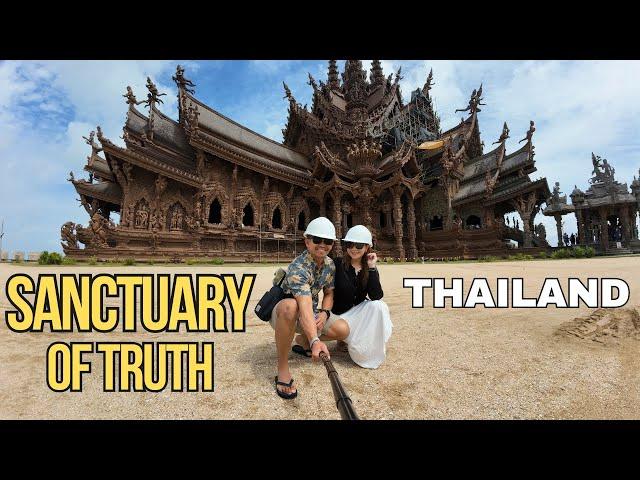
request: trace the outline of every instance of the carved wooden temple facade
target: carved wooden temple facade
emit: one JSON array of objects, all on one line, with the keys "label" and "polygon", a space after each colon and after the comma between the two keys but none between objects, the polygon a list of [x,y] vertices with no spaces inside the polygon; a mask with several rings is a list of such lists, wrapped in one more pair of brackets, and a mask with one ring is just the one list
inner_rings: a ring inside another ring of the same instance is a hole
[{"label": "carved wooden temple facade", "polygon": [[576,186],[570,195],[571,204],[567,204],[567,195],[560,195],[560,183],[556,182],[552,196],[548,200],[543,214],[555,218],[558,238],[562,238],[562,216],[574,212],[577,222],[578,244],[593,247],[601,253],[625,253],[640,252],[640,243],[636,221],[640,206],[640,176],[632,181],[630,190],[626,183],[623,184],[615,180],[615,168],[606,160],[592,153],[593,175],[589,180],[590,186],[585,193]]},{"label": "carved wooden temple facade", "polygon": [[[87,227],[67,221],[61,228],[63,250],[69,257],[126,258],[164,260],[220,257],[228,260],[287,259],[302,249],[301,234],[310,220],[323,214],[334,222],[339,239],[354,224],[363,223],[372,230],[378,254],[397,258],[475,256],[505,252],[505,239],[511,235],[503,220],[504,215],[517,210],[523,221],[522,243],[526,247],[547,247],[545,239],[535,233],[533,219],[550,194],[546,179],[532,181],[529,177],[535,170],[532,122],[519,150],[507,154],[505,143],[510,134],[506,122],[496,148],[484,154],[478,122],[483,86],[473,92],[460,125],[442,133],[430,94],[433,81],[431,72],[422,88],[412,92],[411,101],[404,105],[399,89],[400,71],[385,78],[380,62],[374,59],[368,76],[360,61],[349,60],[340,75],[336,61],[329,61],[327,81],[308,80],[313,92],[311,109],[301,106],[284,84],[289,113],[282,144],[268,139],[230,120],[195,98],[194,84],[186,79],[180,65],[173,79],[177,83],[179,119],[171,119],[158,110],[162,95],[149,78],[147,100],[139,102],[129,86],[125,95],[128,107],[121,148],[103,135],[100,128],[86,139],[92,150],[85,168],[89,173],[89,180],[70,178],[90,219]],[[121,214],[118,225],[109,218],[112,211]],[[141,103],[148,109],[145,114],[138,107]]]}]

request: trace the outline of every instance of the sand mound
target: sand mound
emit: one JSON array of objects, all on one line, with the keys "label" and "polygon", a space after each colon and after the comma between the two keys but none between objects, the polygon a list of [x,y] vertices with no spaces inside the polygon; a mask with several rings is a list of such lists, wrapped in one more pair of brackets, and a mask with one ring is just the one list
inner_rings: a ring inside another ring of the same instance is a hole
[{"label": "sand mound", "polygon": [[596,310],[586,317],[578,317],[562,324],[557,329],[556,334],[564,336],[573,336],[581,339],[594,341],[605,344],[616,344],[619,339],[628,338],[633,338],[640,341],[640,314],[637,309],[633,308],[607,309],[601,308]]}]

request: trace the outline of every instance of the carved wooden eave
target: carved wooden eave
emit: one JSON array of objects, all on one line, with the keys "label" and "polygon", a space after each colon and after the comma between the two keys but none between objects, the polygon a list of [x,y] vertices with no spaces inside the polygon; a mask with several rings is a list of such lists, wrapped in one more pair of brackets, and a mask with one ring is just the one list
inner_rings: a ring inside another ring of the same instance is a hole
[{"label": "carved wooden eave", "polygon": [[100,140],[105,156],[112,172],[114,171],[112,161],[112,157],[125,161],[144,169],[160,174],[184,184],[198,188],[202,183],[203,179],[196,174],[168,165],[162,161],[150,158],[146,152],[144,155],[133,150],[120,147],[114,144],[109,140],[103,137],[98,139]]},{"label": "carved wooden eave", "polygon": [[545,202],[547,198],[551,195],[546,178],[542,178],[503,192],[498,192],[485,204],[491,205],[513,200],[519,196],[535,192],[536,199],[536,203],[540,204]]},{"label": "carved wooden eave", "polygon": [[189,136],[189,142],[192,147],[199,149],[246,168],[299,186],[306,187],[312,183],[311,173],[312,163],[307,157],[288,147],[265,137],[239,124],[217,112],[191,96],[185,94],[184,98],[189,101],[189,107],[194,105],[199,108],[198,125],[197,132]]},{"label": "carved wooden eave", "polygon": [[[163,161],[178,168],[182,165],[184,170],[191,170],[193,166],[194,151],[187,142],[182,128],[179,123],[168,117],[154,107],[155,125],[156,130],[152,136],[145,130],[141,129],[141,123],[146,121],[146,117],[130,104],[127,114],[127,119],[123,128],[123,139],[128,149],[143,153],[152,157],[161,162]],[[158,132],[158,128],[163,129]]]},{"label": "carved wooden eave", "polygon": [[313,179],[310,171],[302,171],[286,165],[282,165],[257,154],[240,148],[224,140],[215,137],[205,132],[201,132],[198,136],[190,140],[191,145],[202,150],[253,171],[303,187],[307,187],[313,183]]},{"label": "carved wooden eave", "polygon": [[396,150],[392,151],[380,160],[379,164],[381,171],[380,176],[385,176],[403,167],[408,164],[416,173],[419,171],[415,156],[415,148],[410,142],[405,140],[401,146]]},{"label": "carved wooden eave", "polygon": [[314,166],[311,176],[315,178],[322,178],[327,169],[351,180],[355,180],[353,173],[350,169],[348,164],[330,151],[326,146],[324,142],[320,142],[320,146],[316,146],[313,156]]},{"label": "carved wooden eave", "polygon": [[[502,167],[501,173],[504,175],[521,170],[523,174],[531,174],[538,170],[535,166],[534,155],[534,147],[530,139],[525,145],[516,151],[510,154],[505,156]],[[518,159],[522,156],[525,159]]]},{"label": "carved wooden eave", "polygon": [[114,182],[106,182],[90,183],[84,180],[71,181],[72,182],[77,192],[81,195],[116,205],[121,205],[122,199],[122,190],[118,184]]},{"label": "carved wooden eave", "polygon": [[88,162],[83,169],[88,172],[93,173],[95,177],[98,177],[107,180],[111,181],[115,181],[115,178],[112,173],[106,160],[97,154],[93,153],[92,155],[88,157]]},{"label": "carved wooden eave", "polygon": [[[501,142],[498,149],[495,167],[491,165],[485,174],[485,188],[484,199],[488,201],[491,197],[498,181],[498,179],[501,173],[501,169],[505,155],[506,149],[506,140],[509,136],[504,133],[501,137]],[[506,128],[506,122],[505,124],[505,130]]]},{"label": "carved wooden eave", "polygon": [[419,175],[412,177],[406,177],[400,169],[395,172],[393,176],[386,180],[381,182],[373,180],[371,190],[374,195],[379,195],[386,190],[396,185],[404,185],[409,191],[414,200],[421,195],[426,192],[427,188],[422,183]]},{"label": "carved wooden eave", "polygon": [[313,198],[319,201],[326,195],[326,193],[334,189],[339,189],[354,193],[356,186],[356,184],[342,180],[341,178],[334,174],[330,180],[323,182],[315,181],[311,187],[303,193],[304,197]]}]

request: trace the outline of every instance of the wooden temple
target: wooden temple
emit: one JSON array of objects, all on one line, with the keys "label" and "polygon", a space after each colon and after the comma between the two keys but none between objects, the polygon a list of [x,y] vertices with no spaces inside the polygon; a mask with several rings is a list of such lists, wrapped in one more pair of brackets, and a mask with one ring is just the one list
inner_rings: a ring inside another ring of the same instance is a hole
[{"label": "wooden temple", "polygon": [[[431,72],[422,88],[412,92],[410,102],[403,103],[399,85],[401,71],[385,77],[379,60],[373,60],[368,74],[359,60],[347,60],[340,75],[336,60],[330,60],[326,82],[308,78],[313,92],[311,108],[301,106],[284,84],[289,110],[282,143],[273,141],[229,119],[196,98],[193,84],[179,65],[173,79],[177,85],[179,118],[173,120],[160,111],[163,93],[147,78],[147,99],[139,102],[129,86],[124,96],[129,107],[123,131],[124,148],[104,136],[99,126],[86,140],[92,150],[85,167],[89,180],[70,178],[90,219],[87,227],[67,221],[61,229],[63,252],[73,258],[123,259],[176,261],[192,258],[221,258],[232,261],[287,260],[304,248],[300,237],[310,219],[323,215],[334,221],[339,239],[351,225],[363,223],[371,229],[379,256],[407,259],[422,257],[475,257],[506,252],[505,240],[516,239],[525,249],[548,248],[543,230],[534,226],[534,218],[551,194],[545,179],[531,180],[530,175],[536,171],[532,139],[535,128],[532,121],[519,149],[508,154],[505,143],[510,134],[506,122],[493,150],[484,153],[478,120],[482,98],[482,86],[473,92],[460,125],[442,133],[430,93],[434,78]],[[504,215],[517,210],[522,220],[522,232],[504,225]],[[117,225],[110,217],[112,212],[120,213]]]}]

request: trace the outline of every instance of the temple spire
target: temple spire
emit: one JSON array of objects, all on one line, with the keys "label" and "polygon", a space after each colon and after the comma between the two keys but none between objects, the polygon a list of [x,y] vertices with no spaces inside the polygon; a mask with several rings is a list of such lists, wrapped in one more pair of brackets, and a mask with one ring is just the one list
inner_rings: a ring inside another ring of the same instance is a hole
[{"label": "temple spire", "polygon": [[340,88],[340,82],[339,78],[337,65],[336,60],[329,60],[328,77],[328,84],[331,89],[336,89]]},{"label": "temple spire", "polygon": [[424,86],[423,87],[422,92],[425,96],[429,96],[429,92],[434,85],[433,80],[433,69],[431,69]]},{"label": "temple spire", "polygon": [[370,83],[373,85],[380,85],[384,84],[385,79],[382,68],[380,60],[372,60],[370,74]]}]

